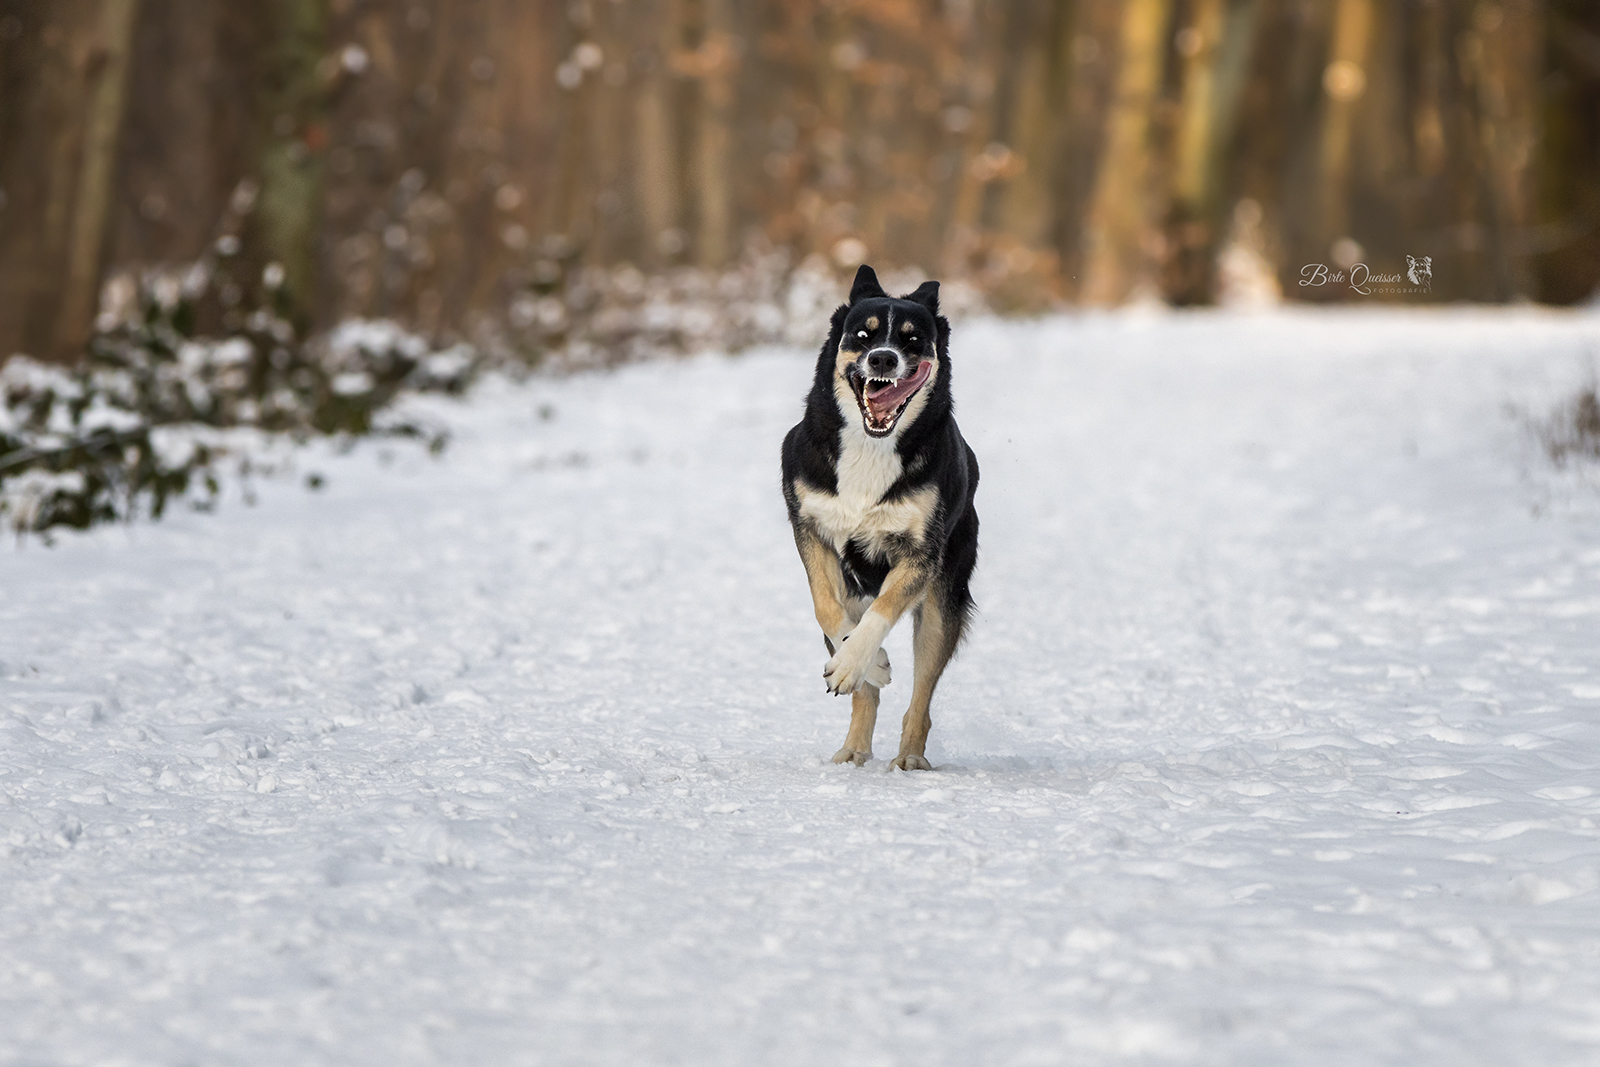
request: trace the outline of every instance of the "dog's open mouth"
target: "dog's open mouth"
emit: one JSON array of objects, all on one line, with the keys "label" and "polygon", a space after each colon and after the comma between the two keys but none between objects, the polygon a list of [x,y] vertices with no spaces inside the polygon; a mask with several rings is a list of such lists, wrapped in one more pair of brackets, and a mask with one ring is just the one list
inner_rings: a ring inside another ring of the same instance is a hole
[{"label": "dog's open mouth", "polygon": [[906,378],[894,379],[862,376],[852,365],[848,377],[861,411],[866,432],[872,437],[883,437],[891,433],[909,401],[931,376],[933,361],[925,360],[919,363],[915,372]]}]

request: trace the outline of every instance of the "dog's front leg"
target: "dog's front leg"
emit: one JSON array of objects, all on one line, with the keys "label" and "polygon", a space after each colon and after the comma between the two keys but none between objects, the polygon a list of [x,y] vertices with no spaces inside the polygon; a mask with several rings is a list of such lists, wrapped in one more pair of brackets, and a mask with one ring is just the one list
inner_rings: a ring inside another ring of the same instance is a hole
[{"label": "dog's front leg", "polygon": [[845,606],[847,592],[839,557],[808,525],[802,524],[795,528],[795,540],[806,571],[816,617],[831,651],[843,644],[853,625]]},{"label": "dog's front leg", "polygon": [[[853,611],[847,606],[848,594],[838,554],[806,524],[795,529],[796,542],[806,570],[817,620],[832,658],[845,646],[859,619],[859,606]],[[887,653],[878,648],[878,654],[870,658],[863,676],[851,688],[841,689],[829,684],[829,691],[836,694],[854,692],[863,684],[880,688],[889,684],[891,677]],[[870,754],[871,724],[865,728],[869,741],[863,750]],[[862,714],[853,715],[853,722],[860,722]],[[852,738],[861,732],[853,727]]]},{"label": "dog's front leg", "polygon": [[910,557],[895,564],[886,577],[880,592],[825,667],[824,674],[830,691],[836,693],[853,692],[864,684],[875,684],[870,674],[880,657],[882,643],[892,628],[904,613],[920,601],[928,588],[930,569],[922,558]]},{"label": "dog's front leg", "polygon": [[881,694],[877,685],[864,684],[852,694],[852,713],[850,725],[844,745],[832,757],[832,763],[852,763],[858,766],[862,765],[872,758],[872,743]]}]

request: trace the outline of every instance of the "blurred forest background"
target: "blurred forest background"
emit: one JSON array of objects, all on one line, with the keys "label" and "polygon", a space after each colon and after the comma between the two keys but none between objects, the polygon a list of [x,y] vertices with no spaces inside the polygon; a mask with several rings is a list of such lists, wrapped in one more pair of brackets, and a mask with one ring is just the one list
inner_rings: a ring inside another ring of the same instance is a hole
[{"label": "blurred forest background", "polygon": [[[1588,0],[402,0],[0,0],[0,351],[68,363],[148,295],[187,302],[186,330],[225,336],[266,308],[277,337],[310,336],[351,318],[391,318],[439,344],[459,340],[537,355],[571,340],[579,329],[681,342],[695,321],[651,318],[652,303],[759,304],[771,313],[742,323],[748,341],[780,330],[785,287],[799,270],[832,279],[864,260],[956,281],[1000,311],[1159,300],[1176,306],[1254,300],[1585,301],[1600,283],[1600,5]],[[1432,258],[1432,287],[1395,296],[1299,284],[1307,264],[1405,274],[1407,255]]]}]

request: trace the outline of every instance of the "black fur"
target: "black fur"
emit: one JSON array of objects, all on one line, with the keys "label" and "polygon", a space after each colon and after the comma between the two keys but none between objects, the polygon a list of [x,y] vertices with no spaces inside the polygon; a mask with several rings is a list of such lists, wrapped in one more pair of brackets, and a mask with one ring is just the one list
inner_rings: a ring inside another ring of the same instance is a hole
[{"label": "black fur", "polygon": [[[834,389],[840,345],[874,315],[886,323],[892,308],[894,322],[915,321],[921,353],[936,352],[939,372],[929,387],[926,405],[910,423],[896,427],[895,447],[902,461],[902,474],[880,500],[887,503],[933,485],[939,504],[920,544],[903,537],[889,546],[889,554],[918,553],[932,570],[932,580],[957,629],[951,640],[960,640],[973,606],[969,585],[977,556],[978,520],[973,504],[980,473],[975,455],[962,436],[953,415],[948,321],[939,313],[937,282],[930,281],[897,299],[883,291],[872,268],[862,265],[853,284],[849,301],[833,313],[829,335],[821,350],[803,418],[785,437],[782,452],[783,490],[791,523],[797,527],[804,521],[793,485],[797,478],[816,490],[837,494],[842,431],[847,418],[860,418],[855,412],[842,412]],[[870,555],[866,546],[851,540],[840,557],[850,594],[875,597],[895,559]]]}]

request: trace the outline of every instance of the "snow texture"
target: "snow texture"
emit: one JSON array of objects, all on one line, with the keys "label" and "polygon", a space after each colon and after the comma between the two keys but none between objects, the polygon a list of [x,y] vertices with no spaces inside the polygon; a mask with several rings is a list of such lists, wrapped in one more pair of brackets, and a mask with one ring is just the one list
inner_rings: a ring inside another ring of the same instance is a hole
[{"label": "snow texture", "polygon": [[[799,413],[815,354],[782,349],[476,389],[468,401],[415,400],[454,434],[443,458],[408,445],[302,452],[327,488],[284,479],[255,486],[260,502],[7,549],[0,563],[0,1062],[11,1064],[1262,1064],[1585,1064],[1600,1061],[1600,513],[1591,481],[1548,467],[1507,405],[1542,413],[1591,377],[1600,318],[1528,310],[1091,316],[957,326],[953,377],[962,427],[982,461],[979,617],[935,700],[929,774],[830,765],[850,709],[823,691],[821,642],[776,485],[778,442]],[[875,750],[892,756],[911,663],[902,626]]]}]

